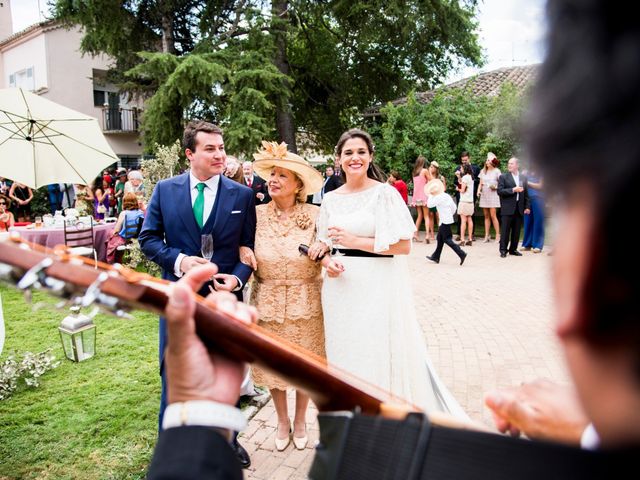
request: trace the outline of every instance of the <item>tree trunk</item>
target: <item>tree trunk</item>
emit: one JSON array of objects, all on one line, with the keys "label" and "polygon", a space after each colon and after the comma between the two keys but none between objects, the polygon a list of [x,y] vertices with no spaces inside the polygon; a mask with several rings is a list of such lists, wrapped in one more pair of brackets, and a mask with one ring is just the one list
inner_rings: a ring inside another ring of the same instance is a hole
[{"label": "tree trunk", "polygon": [[[286,49],[286,28],[284,23],[288,21],[288,8],[289,4],[288,0],[274,0],[272,3],[272,12],[276,20],[273,25],[276,46],[275,65],[282,74],[289,76],[290,71]],[[276,107],[276,124],[279,140],[287,143],[289,151],[297,153],[297,148],[295,136],[295,126],[293,116],[288,102],[285,97]]]},{"label": "tree trunk", "polygon": [[170,8],[166,11],[162,12],[162,52],[165,53],[176,54],[175,39],[174,40],[173,24],[174,16]]}]

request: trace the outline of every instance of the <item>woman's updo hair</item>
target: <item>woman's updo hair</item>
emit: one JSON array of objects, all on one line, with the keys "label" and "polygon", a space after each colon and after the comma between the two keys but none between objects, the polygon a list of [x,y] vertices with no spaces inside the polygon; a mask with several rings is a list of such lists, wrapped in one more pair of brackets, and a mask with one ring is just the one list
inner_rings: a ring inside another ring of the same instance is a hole
[{"label": "woman's updo hair", "polygon": [[[361,138],[366,144],[370,154],[373,156],[375,152],[375,146],[371,137],[367,132],[357,128],[352,128],[343,133],[339,139],[335,148],[334,151],[336,157],[340,156],[345,143],[349,140],[355,138]],[[378,166],[374,163],[372,159],[367,170],[367,176],[370,178],[383,183],[386,182],[386,176]],[[341,170],[341,177],[343,181],[346,181],[346,175],[343,168]]]},{"label": "woman's updo hair", "polygon": [[139,208],[138,200],[138,196],[135,193],[129,192],[123,196],[123,201],[122,206],[123,210],[134,210]]}]

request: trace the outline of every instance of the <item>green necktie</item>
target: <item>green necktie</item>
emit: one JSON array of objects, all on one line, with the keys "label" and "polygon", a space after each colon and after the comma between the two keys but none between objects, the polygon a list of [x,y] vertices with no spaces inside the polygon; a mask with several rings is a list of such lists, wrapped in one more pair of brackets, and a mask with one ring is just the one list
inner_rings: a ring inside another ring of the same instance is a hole
[{"label": "green necktie", "polygon": [[204,222],[203,220],[204,216],[204,193],[205,183],[197,183],[196,187],[198,191],[198,194],[193,205],[193,210],[196,221],[201,229],[202,229]]}]

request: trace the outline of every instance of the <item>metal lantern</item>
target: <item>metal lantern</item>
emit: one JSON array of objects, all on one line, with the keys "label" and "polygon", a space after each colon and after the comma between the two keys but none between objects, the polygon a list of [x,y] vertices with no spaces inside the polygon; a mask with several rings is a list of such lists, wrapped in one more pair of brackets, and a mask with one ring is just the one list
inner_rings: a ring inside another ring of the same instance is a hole
[{"label": "metal lantern", "polygon": [[95,356],[96,334],[96,327],[93,323],[91,318],[81,313],[78,305],[71,308],[71,314],[64,318],[59,326],[59,330],[62,344],[66,356],[70,361],[80,362]]}]

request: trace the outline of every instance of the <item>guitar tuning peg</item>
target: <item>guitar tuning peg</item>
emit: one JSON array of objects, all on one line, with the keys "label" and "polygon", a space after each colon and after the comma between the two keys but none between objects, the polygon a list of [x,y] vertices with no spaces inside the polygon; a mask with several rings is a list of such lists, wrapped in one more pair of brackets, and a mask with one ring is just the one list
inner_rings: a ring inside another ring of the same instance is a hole
[{"label": "guitar tuning peg", "polygon": [[133,320],[134,318],[133,316],[124,310],[120,309],[116,310],[117,311],[112,312],[116,317],[128,320]]},{"label": "guitar tuning peg", "polygon": [[28,289],[33,286],[40,286],[45,283],[46,275],[43,271],[54,263],[51,258],[47,257],[37,264],[28,270],[22,277],[17,284],[17,288],[24,290]]},{"label": "guitar tuning peg", "polygon": [[81,298],[81,306],[84,307],[88,306],[94,303],[98,298],[101,292],[100,288],[103,282],[107,280],[108,276],[107,272],[101,272],[96,279],[87,289],[85,293]]},{"label": "guitar tuning peg", "polygon": [[55,308],[59,310],[64,309],[68,306],[70,302],[67,300],[63,300],[55,304]]}]

